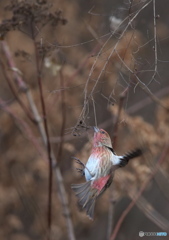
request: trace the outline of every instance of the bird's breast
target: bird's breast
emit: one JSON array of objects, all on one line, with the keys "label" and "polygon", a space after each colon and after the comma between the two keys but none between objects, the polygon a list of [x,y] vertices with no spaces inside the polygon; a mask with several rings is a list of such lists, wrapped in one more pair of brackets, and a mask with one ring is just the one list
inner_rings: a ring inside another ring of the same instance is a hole
[{"label": "bird's breast", "polygon": [[111,171],[112,164],[111,160],[110,160],[112,156],[110,151],[104,147],[97,147],[92,150],[92,153],[89,158],[86,164],[85,172],[85,176],[87,181],[92,180],[99,179],[97,178],[103,177],[109,174],[110,174],[110,169]]}]

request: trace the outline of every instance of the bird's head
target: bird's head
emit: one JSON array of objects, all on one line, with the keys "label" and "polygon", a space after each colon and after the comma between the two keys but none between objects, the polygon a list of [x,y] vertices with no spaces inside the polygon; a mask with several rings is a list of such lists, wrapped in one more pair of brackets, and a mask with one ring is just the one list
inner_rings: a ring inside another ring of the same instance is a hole
[{"label": "bird's head", "polygon": [[111,147],[112,147],[112,145],[111,140],[109,135],[105,130],[97,128],[98,127],[94,127],[94,137],[93,139],[94,143],[94,147],[104,146]]}]

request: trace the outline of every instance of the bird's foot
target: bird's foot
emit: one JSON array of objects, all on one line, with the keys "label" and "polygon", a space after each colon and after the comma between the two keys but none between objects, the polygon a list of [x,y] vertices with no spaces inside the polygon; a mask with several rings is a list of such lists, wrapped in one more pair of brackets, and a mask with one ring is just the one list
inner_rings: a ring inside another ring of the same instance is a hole
[{"label": "bird's foot", "polygon": [[78,168],[75,169],[83,176],[85,175],[84,169]]},{"label": "bird's foot", "polygon": [[75,159],[76,163],[82,166],[84,170],[85,167],[85,164],[79,159],[75,157],[72,157]]},{"label": "bird's foot", "polygon": [[76,163],[77,163],[83,167],[81,168],[76,168],[78,172],[80,172],[82,175],[83,177],[85,174],[84,168],[85,169],[89,172],[89,173],[91,176],[92,178],[94,176],[91,172],[85,165],[81,160],[75,157],[71,157],[74,159],[75,159]]},{"label": "bird's foot", "polygon": [[76,170],[80,173],[81,173],[82,176],[86,175],[85,174],[84,170],[85,168],[85,164],[79,159],[75,157],[71,157],[74,159],[75,159],[76,163],[82,166],[82,168],[76,168]]}]

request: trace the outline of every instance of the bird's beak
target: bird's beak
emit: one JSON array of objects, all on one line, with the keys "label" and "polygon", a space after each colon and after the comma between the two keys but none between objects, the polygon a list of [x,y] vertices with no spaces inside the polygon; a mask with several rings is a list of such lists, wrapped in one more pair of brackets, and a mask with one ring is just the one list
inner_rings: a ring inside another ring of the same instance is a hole
[{"label": "bird's beak", "polygon": [[95,126],[93,128],[95,132],[99,132],[99,128]]}]

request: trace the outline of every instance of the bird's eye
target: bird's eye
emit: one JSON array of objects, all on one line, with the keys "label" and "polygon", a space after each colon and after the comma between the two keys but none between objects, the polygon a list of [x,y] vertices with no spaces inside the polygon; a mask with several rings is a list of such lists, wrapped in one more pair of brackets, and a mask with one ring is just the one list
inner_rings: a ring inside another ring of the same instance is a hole
[{"label": "bird's eye", "polygon": [[105,132],[103,131],[99,131],[103,134],[105,134]]}]

